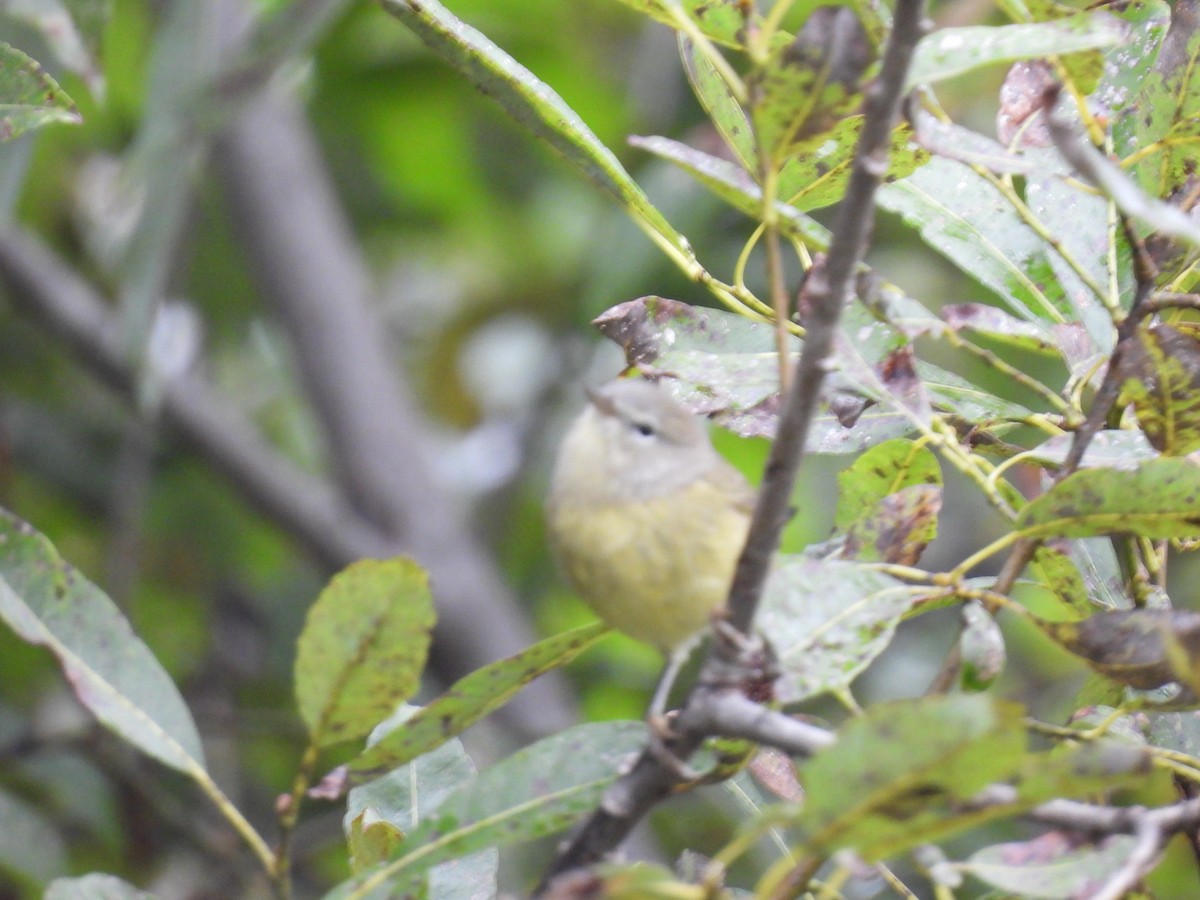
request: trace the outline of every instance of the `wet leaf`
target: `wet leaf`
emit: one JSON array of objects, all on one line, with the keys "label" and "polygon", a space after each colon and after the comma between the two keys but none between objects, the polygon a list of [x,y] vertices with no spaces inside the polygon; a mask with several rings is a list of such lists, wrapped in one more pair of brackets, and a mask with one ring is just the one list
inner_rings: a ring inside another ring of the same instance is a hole
[{"label": "wet leaf", "polygon": [[890,642],[896,626],[911,605],[913,590],[889,576],[849,561],[785,557],[779,562],[767,581],[755,628],[768,637],[777,656],[782,673],[776,684],[777,699],[787,703],[848,685]]},{"label": "wet leaf", "polygon": [[1184,538],[1200,536],[1200,467],[1186,460],[1159,458],[1142,463],[1132,470],[1087,469],[1074,473],[1028,504],[1021,510],[1014,524],[1015,530],[1025,537],[1043,537],[1047,536],[1084,537],[1107,534],[1127,533],[1152,538]]},{"label": "wet leaf", "polygon": [[298,644],[295,668],[296,701],[314,744],[321,747],[366,736],[376,724],[417,691],[426,658],[435,616],[426,572],[411,559],[399,557],[391,560],[362,560],[347,567],[329,582],[309,611]]},{"label": "wet leaf", "polygon": [[971,331],[1023,349],[1044,353],[1062,353],[1056,333],[1040,322],[1033,322],[1016,318],[996,307],[975,303],[960,304],[948,304],[941,309],[941,316],[949,327],[957,331]]},{"label": "wet leaf", "polygon": [[[864,120],[862,116],[854,115],[839,121],[827,132],[797,143],[791,150],[791,155],[778,174],[777,196],[795,209],[806,211],[828,206],[840,200],[848,183],[855,151]],[[931,158],[929,152],[911,142],[911,129],[906,123],[893,129],[886,180],[890,182],[908,175]]]},{"label": "wet leaf", "polygon": [[1075,319],[1075,310],[1058,283],[1049,260],[1052,249],[1031,227],[1020,219],[1013,207],[996,188],[961,163],[935,158],[908,177],[879,189],[879,205],[901,215],[909,225],[918,229],[923,240],[1002,299],[1012,313],[1028,321],[1061,324]]},{"label": "wet leaf", "polygon": [[1028,23],[992,27],[978,26],[938,29],[921,40],[916,49],[906,84],[908,88],[953,77],[983,66],[1116,46],[1126,34],[1125,23],[1105,13],[1086,13],[1050,22]]},{"label": "wet leaf", "polygon": [[873,514],[858,522],[848,531],[842,554],[847,558],[871,562],[884,562],[903,565],[915,565],[927,545],[937,536],[937,518],[941,508],[942,492],[940,485],[913,485],[901,489],[880,501]]},{"label": "wet leaf", "polygon": [[1067,555],[1052,547],[1044,545],[1036,551],[1031,565],[1033,573],[1039,582],[1054,594],[1064,605],[1063,613],[1070,619],[1077,619],[1095,612],[1095,607],[1090,600],[1086,586],[1076,565]]},{"label": "wet leaf", "polygon": [[753,74],[748,85],[752,99],[750,111],[760,152],[777,165],[793,152],[794,143],[828,132],[861,104],[860,81],[873,56],[873,47],[851,7],[819,6],[812,11],[794,42],[776,51],[762,68]]},{"label": "wet leaf", "polygon": [[1157,324],[1139,329],[1126,346],[1120,368],[1121,390],[1118,402],[1122,406],[1132,403],[1139,423],[1152,446],[1167,456],[1183,456],[1200,448],[1200,341],[1165,324]]},{"label": "wet leaf", "polygon": [[[436,0],[382,0],[383,8],[405,24],[417,36],[485,94],[495,99],[520,125],[563,156],[593,184],[614,198],[634,221],[656,240],[668,245],[684,259],[695,260],[689,242],[671,226],[613,154],[556,92],[479,32],[459,19]],[[717,3],[713,15],[723,19],[729,3]],[[715,7],[709,0],[688,0],[695,6]],[[648,0],[652,7],[675,8],[675,3],[664,4]]]}]

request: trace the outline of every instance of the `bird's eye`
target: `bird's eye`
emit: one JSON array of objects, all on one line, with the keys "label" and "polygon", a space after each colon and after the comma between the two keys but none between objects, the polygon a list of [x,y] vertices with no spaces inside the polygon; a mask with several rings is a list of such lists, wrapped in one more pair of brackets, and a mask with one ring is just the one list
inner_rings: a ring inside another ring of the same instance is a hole
[{"label": "bird's eye", "polygon": [[645,437],[649,437],[655,435],[655,428],[650,424],[643,422],[635,422],[631,425],[637,433]]}]

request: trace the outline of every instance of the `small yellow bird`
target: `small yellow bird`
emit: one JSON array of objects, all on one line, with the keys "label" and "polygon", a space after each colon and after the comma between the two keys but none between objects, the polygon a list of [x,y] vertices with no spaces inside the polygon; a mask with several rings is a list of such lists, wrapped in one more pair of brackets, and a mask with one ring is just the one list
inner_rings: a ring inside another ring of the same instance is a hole
[{"label": "small yellow bird", "polygon": [[714,450],[704,422],[679,404],[664,387],[641,379],[621,379],[589,393],[589,402],[568,431],[559,453],[546,508],[552,546],[568,579],[588,605],[612,627],[658,648],[678,664],[696,635],[725,602],[736,562],[746,539],[755,493],[743,476]]}]

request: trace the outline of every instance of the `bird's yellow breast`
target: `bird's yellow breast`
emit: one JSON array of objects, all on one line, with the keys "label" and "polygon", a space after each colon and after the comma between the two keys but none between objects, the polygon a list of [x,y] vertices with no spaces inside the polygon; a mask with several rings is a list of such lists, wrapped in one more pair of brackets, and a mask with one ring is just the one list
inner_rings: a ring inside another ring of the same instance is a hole
[{"label": "bird's yellow breast", "polygon": [[647,500],[605,505],[559,503],[551,512],[550,521],[553,546],[567,577],[594,611],[610,625],[667,653],[707,625],[712,612],[724,604],[736,562],[744,542],[750,517],[745,507],[731,503],[729,494],[708,479],[701,479],[683,489]]}]

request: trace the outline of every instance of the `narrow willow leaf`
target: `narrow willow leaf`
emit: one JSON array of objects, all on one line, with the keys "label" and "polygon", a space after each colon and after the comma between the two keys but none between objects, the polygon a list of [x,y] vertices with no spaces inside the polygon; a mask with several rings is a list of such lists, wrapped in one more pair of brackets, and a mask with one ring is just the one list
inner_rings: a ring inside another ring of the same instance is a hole
[{"label": "narrow willow leaf", "polygon": [[1100,612],[1078,622],[1054,622],[1035,620],[1038,627],[1048,636],[1072,653],[1083,659],[1095,671],[1118,683],[1143,690],[1150,690],[1178,680],[1196,689],[1200,681],[1200,613],[1188,610],[1137,609]]},{"label": "narrow willow leaf", "polygon": [[942,480],[940,467],[935,454],[927,447],[909,440],[897,439],[880,444],[860,456],[838,476],[839,495],[834,528],[844,531],[871,514],[881,500],[901,489],[917,485],[942,485]]},{"label": "narrow willow leaf", "polygon": [[[763,203],[761,190],[745,169],[737,164],[665,137],[653,136],[634,136],[629,139],[631,146],[638,147],[670,161],[687,172],[719,198],[747,216],[757,219],[761,214]],[[780,227],[785,234],[801,239],[816,249],[827,249],[830,237],[828,230],[796,208],[782,202],[777,202],[776,209],[780,216]]]},{"label": "narrow willow leaf", "polygon": [[921,84],[931,84],[985,66],[1117,46],[1126,35],[1126,25],[1118,19],[1105,13],[1089,13],[1051,22],[1018,24],[992,27],[976,26],[938,29],[921,40],[917,46],[906,82],[906,90]]},{"label": "narrow willow leaf", "polygon": [[966,862],[957,864],[961,870],[999,889],[1020,897],[1050,900],[1067,900],[1081,896],[1126,865],[1138,839],[1124,835],[1115,835],[1094,843],[1081,836],[1055,831],[1024,842],[997,844],[975,852]]},{"label": "narrow willow leaf", "polygon": [[500,707],[528,683],[550,670],[567,664],[593,645],[610,630],[602,623],[596,622],[546,639],[509,658],[490,664],[464,677],[398,727],[372,741],[371,746],[347,765],[353,780],[373,777],[430,751]]},{"label": "narrow willow leaf", "polygon": [[1024,763],[1026,742],[1020,707],[979,694],[923,698],[919,700],[879,704],[843,728],[835,745],[814,755],[800,773],[807,793],[805,806],[797,822],[806,835],[805,851],[824,854],[847,846],[869,861],[889,856],[974,823],[970,814],[956,807],[987,785],[1011,777]]},{"label": "narrow willow leaf", "polygon": [[1200,536],[1200,467],[1186,460],[1162,458],[1144,462],[1132,470],[1088,469],[1076,472],[1025,506],[1020,512],[1014,524],[1015,531],[1025,537],[1063,536],[1068,537],[1087,537],[1104,534],[1125,533],[1151,538],[1183,538]]},{"label": "narrow willow leaf", "polygon": [[1138,422],[1152,446],[1167,456],[1183,456],[1200,448],[1200,341],[1166,324],[1158,324],[1138,329],[1126,346],[1120,367],[1121,387],[1118,405],[1133,404]]},{"label": "narrow willow leaf", "polygon": [[901,618],[910,608],[914,590],[889,576],[851,561],[785,557],[775,568],[767,582],[755,628],[769,636],[782,672],[775,686],[777,697],[785,704],[846,686],[888,645]]},{"label": "narrow willow leaf", "polygon": [[346,881],[327,894],[325,900],[365,897],[385,884],[396,895],[402,896],[433,866],[487,849],[535,839],[564,830],[595,807],[628,758],[644,746],[648,732],[642,722],[607,722],[581,725],[545,739],[510,756],[447,796],[438,806],[437,814],[413,830],[396,858]]},{"label": "narrow willow leaf", "polygon": [[8,140],[28,130],[53,123],[80,124],[82,120],[73,101],[38,63],[18,49],[0,40],[0,142]]},{"label": "narrow willow leaf", "polygon": [[1016,318],[996,307],[977,303],[949,304],[941,308],[941,316],[948,326],[956,331],[974,332],[1023,349],[1037,352],[1061,354],[1063,351],[1055,331],[1040,322],[1033,322]]},{"label": "narrow willow leaf", "polygon": [[[1111,315],[1105,305],[1105,301],[1118,305],[1123,297],[1132,296],[1133,284],[1130,246],[1127,240],[1111,227],[1108,198],[1078,189],[1053,167],[1062,163],[1056,148],[1027,149],[1025,156],[1040,164],[1026,182],[1025,200],[1031,212],[1044,229],[1055,237],[1057,247],[1046,258],[1074,313],[1073,328],[1085,328],[1092,350],[1106,355],[1111,353],[1114,337]],[[1080,352],[1077,343],[1065,345],[1060,347],[1074,374],[1081,374],[1081,366],[1072,364],[1074,360],[1090,354]],[[1103,296],[1115,288],[1116,297]],[[1061,337],[1062,326],[1058,326],[1054,332]]]},{"label": "narrow willow leaf", "polygon": [[598,187],[615,198],[653,240],[668,247],[692,265],[696,261],[687,240],[670,225],[610,151],[556,92],[472,27],[461,21],[435,0],[382,0],[383,8],[403,22],[416,35],[485,94],[496,100],[525,129],[550,145]]},{"label": "narrow willow leaf", "polygon": [[43,896],[43,900],[153,900],[153,895],[139,890],[132,885],[113,875],[94,873],[88,875],[72,878],[59,878],[49,884]]},{"label": "narrow willow leaf", "polygon": [[754,172],[756,167],[757,151],[752,126],[744,110],[725,80],[717,71],[708,55],[697,47],[691,40],[680,34],[679,39],[680,54],[692,89],[707,114],[739,161],[746,172]]},{"label": "narrow willow leaf", "polygon": [[881,206],[902,216],[908,224],[917,229],[924,241],[1001,298],[1014,314],[1028,321],[1061,324],[1075,319],[1075,310],[1054,275],[1049,256],[1056,251],[1019,217],[1010,202],[991,184],[969,168],[954,161],[935,158],[908,177],[880,188],[878,200]]},{"label": "narrow willow leaf", "polygon": [[111,599],[64,561],[48,539],[9,513],[0,511],[0,616],[24,641],[46,647],[56,656],[79,701],[106,726],[145,753],[174,768],[204,779],[204,756],[196,726],[175,685],[147,647],[136,636]]},{"label": "narrow willow leaf", "polygon": [[296,650],[295,677],[297,704],[315,745],[324,746],[365,736],[379,721],[416,692],[425,663],[435,616],[426,572],[410,558],[386,560],[362,560],[347,567],[330,581],[310,610]]}]

